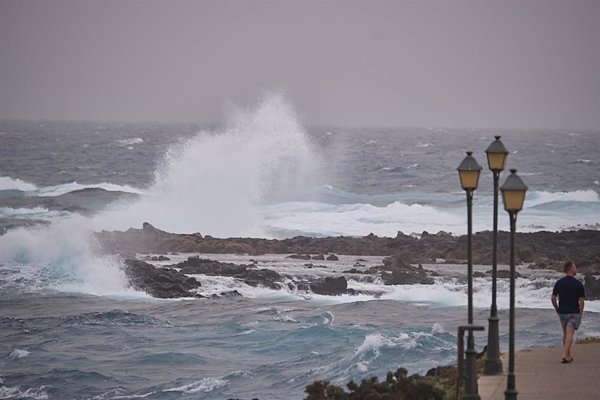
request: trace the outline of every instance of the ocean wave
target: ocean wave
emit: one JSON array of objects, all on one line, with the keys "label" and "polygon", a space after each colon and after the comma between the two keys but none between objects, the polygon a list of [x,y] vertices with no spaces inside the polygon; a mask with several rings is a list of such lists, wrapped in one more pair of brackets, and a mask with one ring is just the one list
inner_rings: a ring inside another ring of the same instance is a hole
[{"label": "ocean wave", "polygon": [[214,378],[206,377],[192,383],[176,387],[164,389],[161,391],[166,392],[181,392],[185,394],[204,393],[208,393],[225,387],[228,383],[227,381],[221,378]]},{"label": "ocean wave", "polygon": [[197,365],[206,364],[207,362],[203,357],[193,354],[184,353],[176,352],[167,352],[163,353],[159,353],[146,355],[139,357],[136,361],[142,364],[155,364],[163,366],[168,365]]},{"label": "ocean wave", "polygon": [[0,398],[8,400],[11,399],[24,399],[41,400],[45,400],[49,398],[48,391],[49,387],[42,385],[42,386],[35,388],[22,389],[22,388],[18,386],[14,387],[0,386]]},{"label": "ocean wave", "polygon": [[141,189],[126,185],[121,185],[105,182],[94,184],[80,184],[76,182],[67,183],[59,185],[44,187],[36,190],[34,193],[41,197],[53,197],[62,195],[74,191],[92,188],[97,188],[109,191],[115,191],[132,193],[137,194],[142,194],[145,192]]},{"label": "ocean wave", "polygon": [[528,207],[538,206],[542,204],[560,201],[561,202],[600,202],[600,196],[595,190],[579,190],[571,192],[558,192],[536,191],[527,194],[525,202],[525,206]]},{"label": "ocean wave", "polygon": [[139,138],[135,138],[121,139],[116,142],[119,144],[119,146],[126,147],[134,145],[143,143],[144,141],[143,139],[138,137]]},{"label": "ocean wave", "polygon": [[293,110],[281,95],[273,95],[268,97],[253,110],[237,112],[223,131],[211,132],[202,131],[194,138],[172,147],[155,173],[155,184],[147,191],[147,196],[135,203],[113,209],[98,216],[95,220],[101,229],[127,229],[133,226],[139,226],[150,218],[155,225],[172,232],[197,232],[199,227],[215,236],[265,236],[259,210],[261,203],[270,199],[293,195],[308,182],[323,175],[318,154],[314,149],[311,139],[300,124]]},{"label": "ocean wave", "polygon": [[69,212],[49,210],[45,208],[40,207],[28,208],[18,208],[0,207],[0,218],[9,218],[28,219],[45,220],[50,221],[63,216],[71,214]]},{"label": "ocean wave", "polygon": [[65,292],[76,292],[100,295],[135,296],[149,296],[128,287],[128,283],[117,257],[96,255],[94,240],[88,222],[82,217],[73,216],[62,220],[56,220],[50,225],[28,229],[20,228],[8,231],[5,235],[0,236],[0,262],[7,266],[18,266],[19,274],[23,275],[30,291],[48,288]]},{"label": "ocean wave", "polygon": [[22,179],[0,176],[0,191],[10,190],[29,191],[33,191],[37,189],[37,186],[31,183],[21,180]]},{"label": "ocean wave", "polygon": [[315,233],[319,236],[362,236],[372,233],[379,236],[395,237],[399,230],[406,232],[421,232],[431,226],[437,226],[437,231],[441,230],[453,232],[465,222],[461,216],[430,206],[418,204],[407,204],[397,201],[381,208],[370,204],[345,204],[337,205],[315,202],[291,202],[274,205],[265,211],[264,220],[269,231],[274,232],[281,230]]},{"label": "ocean wave", "polygon": [[17,360],[26,357],[30,355],[30,351],[15,348],[8,356],[8,358],[12,360]]}]

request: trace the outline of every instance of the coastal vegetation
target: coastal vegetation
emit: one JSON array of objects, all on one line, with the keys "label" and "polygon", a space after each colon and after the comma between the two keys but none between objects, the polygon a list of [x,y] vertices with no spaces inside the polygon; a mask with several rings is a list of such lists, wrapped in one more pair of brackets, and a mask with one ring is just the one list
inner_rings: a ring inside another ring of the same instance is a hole
[{"label": "coastal vegetation", "polygon": [[347,385],[348,392],[338,386],[330,384],[328,381],[317,381],[306,387],[305,391],[307,394],[306,400],[332,400],[397,399],[442,400],[448,398],[445,391],[436,384],[440,380],[434,380],[429,377],[424,377],[417,374],[409,376],[407,374],[407,370],[403,368],[399,368],[395,373],[388,372],[385,380],[379,381],[377,377],[372,377],[368,379],[364,379],[358,384],[351,380]]}]

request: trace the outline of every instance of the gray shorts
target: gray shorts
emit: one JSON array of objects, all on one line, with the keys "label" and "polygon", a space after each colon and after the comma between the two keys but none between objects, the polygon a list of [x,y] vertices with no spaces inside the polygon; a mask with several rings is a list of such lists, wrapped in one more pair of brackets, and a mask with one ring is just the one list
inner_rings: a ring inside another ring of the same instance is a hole
[{"label": "gray shorts", "polygon": [[569,313],[565,314],[559,314],[561,325],[565,328],[570,327],[575,330],[577,330],[578,329],[581,322],[581,318],[580,314],[576,313]]}]

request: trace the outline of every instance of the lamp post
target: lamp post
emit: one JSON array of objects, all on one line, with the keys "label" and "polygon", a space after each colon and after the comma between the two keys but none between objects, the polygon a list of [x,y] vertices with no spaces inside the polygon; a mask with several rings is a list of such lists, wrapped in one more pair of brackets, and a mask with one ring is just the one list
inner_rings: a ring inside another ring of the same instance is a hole
[{"label": "lamp post", "polygon": [[522,209],[526,193],[527,187],[522,180],[516,173],[517,169],[511,169],[511,175],[508,176],[501,188],[504,206],[505,210],[509,213],[510,221],[510,300],[509,323],[509,368],[507,378],[507,387],[505,391],[505,400],[516,400],[518,393],[516,389],[514,369],[515,325],[515,236],[517,213]]},{"label": "lamp post", "polygon": [[508,152],[500,140],[500,136],[495,136],[495,141],[490,144],[486,151],[489,169],[493,172],[494,194],[493,221],[493,241],[492,264],[492,299],[488,330],[487,357],[484,366],[483,374],[490,375],[500,373],[503,371],[499,348],[499,320],[497,312],[497,245],[498,223],[498,197],[499,177],[504,168]]},{"label": "lamp post", "polygon": [[[467,246],[467,251],[468,269],[467,273],[468,283],[468,324],[473,326],[473,309],[472,260],[472,205],[473,191],[477,188],[480,172],[482,168],[472,156],[472,152],[468,151],[466,156],[457,169],[459,173],[460,180],[462,188],[465,190],[467,199],[468,223]],[[469,329],[467,339],[467,344],[465,368],[465,388],[462,399],[479,399],[477,384],[476,357],[476,352],[474,346],[474,341],[473,330]]]}]

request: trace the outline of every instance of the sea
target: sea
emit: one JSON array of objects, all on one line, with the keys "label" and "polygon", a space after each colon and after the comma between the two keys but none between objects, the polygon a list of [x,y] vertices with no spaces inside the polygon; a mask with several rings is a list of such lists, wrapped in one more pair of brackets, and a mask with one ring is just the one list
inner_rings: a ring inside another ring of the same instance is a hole
[{"label": "sea", "polygon": [[[92,232],[140,228],[145,221],[164,231],[225,237],[366,236],[394,237],[400,232],[418,237],[424,232],[466,234],[466,194],[461,190],[457,168],[468,150],[483,167],[473,202],[473,231],[492,230],[493,178],[487,167],[485,150],[498,134],[509,151],[506,170],[499,177],[502,184],[513,168],[528,186],[524,208],[518,215],[517,230],[522,232],[600,229],[600,132],[573,130],[547,131],[528,130],[314,126],[306,124],[289,100],[274,94],[247,108],[232,110],[227,122],[217,124],[122,123],[0,120],[0,374],[0,399],[303,399],[305,386],[319,379],[340,385],[403,368],[423,375],[429,368],[456,363],[457,326],[467,323],[467,266],[440,263],[422,266],[438,273],[433,285],[386,286],[382,282],[343,272],[382,264],[383,256],[339,255],[339,260],[307,261],[291,259],[286,255],[200,254],[203,258],[273,269],[287,276],[306,277],[347,276],[348,286],[361,294],[325,297],[287,285],[280,290],[250,286],[233,278],[195,275],[202,285],[197,291],[208,298],[157,299],[128,287],[120,256],[100,253]],[[551,287],[561,273],[518,266],[516,286],[516,348],[561,345],[562,331],[550,303]],[[490,278],[474,278],[474,322],[487,328],[491,298]],[[600,301],[588,301],[578,337],[600,336]],[[508,349],[508,281],[498,280],[501,352]],[[158,267],[177,263],[191,254],[166,254],[168,261],[154,262]],[[499,228],[508,231],[508,218],[500,200]],[[486,332],[476,333],[476,347],[479,352],[487,342]],[[236,289],[242,296],[209,296]],[[488,272],[491,265],[474,265],[475,271]]]}]

